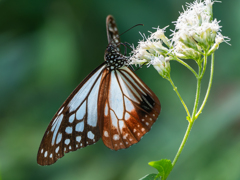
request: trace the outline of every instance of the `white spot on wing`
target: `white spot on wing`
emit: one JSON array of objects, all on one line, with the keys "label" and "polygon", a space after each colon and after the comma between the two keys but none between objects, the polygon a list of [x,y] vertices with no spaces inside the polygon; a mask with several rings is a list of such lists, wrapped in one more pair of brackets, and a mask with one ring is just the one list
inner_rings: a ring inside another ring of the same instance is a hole
[{"label": "white spot on wing", "polygon": [[87,136],[89,139],[94,139],[94,135],[95,136],[92,132],[93,131],[88,131]]},{"label": "white spot on wing", "polygon": [[61,141],[62,137],[62,133],[58,133],[57,139],[56,142],[57,144]]},{"label": "white spot on wing", "polygon": [[68,127],[70,126],[66,127],[65,131],[67,134],[71,134],[72,132],[72,127]]},{"label": "white spot on wing", "polygon": [[84,121],[82,121],[77,124],[76,125],[75,130],[79,132],[83,132],[84,128]]},{"label": "white spot on wing", "polygon": [[45,157],[47,157],[48,151],[45,151],[44,156]]},{"label": "white spot on wing", "polygon": [[118,134],[114,134],[116,135],[113,135],[113,140],[117,141],[118,139],[119,141],[119,137],[120,138]]},{"label": "white spot on wing", "polygon": [[81,140],[81,136],[77,136],[76,139],[77,142],[80,142]]},{"label": "white spot on wing", "polygon": [[126,139],[128,136],[128,134],[125,134],[123,137],[123,139]]},{"label": "white spot on wing", "polygon": [[70,143],[70,139],[66,139],[64,143],[67,145]]},{"label": "white spot on wing", "polygon": [[58,153],[59,149],[59,145],[55,150],[56,153]]},{"label": "white spot on wing", "polygon": [[104,131],[104,135],[105,137],[109,137],[109,135],[107,131]]},{"label": "white spot on wing", "polygon": [[50,155],[50,158],[52,158],[52,152]]},{"label": "white spot on wing", "polygon": [[75,114],[72,114],[69,118],[69,122],[72,123],[73,122],[75,118]]}]

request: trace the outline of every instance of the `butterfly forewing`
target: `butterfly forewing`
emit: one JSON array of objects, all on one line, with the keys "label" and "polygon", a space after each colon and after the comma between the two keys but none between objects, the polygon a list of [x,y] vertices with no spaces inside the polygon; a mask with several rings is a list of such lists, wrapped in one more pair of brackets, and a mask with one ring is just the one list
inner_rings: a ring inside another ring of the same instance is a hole
[{"label": "butterfly forewing", "polygon": [[102,122],[99,126],[102,139],[105,145],[111,149],[116,150],[127,148],[136,143],[140,140],[145,133],[149,131],[151,127],[156,120],[160,112],[160,103],[158,99],[154,93],[127,67],[123,67],[115,71],[107,72],[101,85],[99,93],[105,95],[99,96],[99,102],[100,102],[98,110],[99,122]]},{"label": "butterfly forewing", "polygon": [[60,158],[66,153],[82,148],[95,143],[100,139],[100,134],[97,122],[97,106],[98,93],[102,76],[102,73],[105,68],[104,63],[97,68],[83,80],[81,84],[76,88],[59,109],[53,118],[48,127],[45,133],[39,148],[37,159],[38,164],[43,165],[49,165],[55,162]]}]

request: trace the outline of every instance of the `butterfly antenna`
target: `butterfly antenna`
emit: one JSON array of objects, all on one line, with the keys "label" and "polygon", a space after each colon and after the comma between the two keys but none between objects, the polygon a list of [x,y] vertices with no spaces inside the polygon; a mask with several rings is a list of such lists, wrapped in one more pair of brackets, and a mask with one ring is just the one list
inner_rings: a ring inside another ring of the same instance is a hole
[{"label": "butterfly antenna", "polygon": [[142,26],[144,26],[144,24],[137,24],[135,25],[124,32],[119,35],[120,36],[127,32],[133,28],[141,25]]}]

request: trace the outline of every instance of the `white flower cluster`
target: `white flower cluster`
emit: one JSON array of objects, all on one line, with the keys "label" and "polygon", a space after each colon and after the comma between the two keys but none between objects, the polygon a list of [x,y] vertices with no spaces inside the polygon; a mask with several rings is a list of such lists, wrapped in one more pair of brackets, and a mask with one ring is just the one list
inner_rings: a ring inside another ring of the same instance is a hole
[{"label": "white flower cluster", "polygon": [[212,20],[212,6],[215,1],[208,0],[203,1],[205,2],[194,1],[196,2],[187,4],[187,9],[181,14],[176,22],[174,22],[175,26],[175,30],[173,33],[172,42],[174,46],[174,51],[178,57],[185,59],[200,59],[202,52],[208,52],[209,55],[215,51],[218,47],[221,42],[223,42],[225,37],[220,33],[221,30],[219,25],[219,21],[215,20]]},{"label": "white flower cluster", "polygon": [[[143,41],[140,41],[136,49],[133,50],[133,54],[131,58],[130,57],[131,63],[132,64],[138,65],[136,64],[142,65],[144,64],[153,65],[160,75],[165,76],[170,73],[170,67],[169,58],[167,55],[169,51],[168,47],[170,46],[170,42],[169,40],[164,34],[166,27],[162,29],[158,28],[157,27],[157,31],[151,34],[150,38],[146,38],[145,35],[141,35],[143,36]],[[162,44],[164,43],[167,47],[166,47]]]},{"label": "white flower cluster", "polygon": [[192,59],[197,60],[201,59],[202,55],[205,53],[209,55],[214,52],[223,41],[227,42],[229,40],[220,33],[221,29],[221,26],[219,26],[219,21],[212,19],[212,4],[217,1],[207,0],[202,1],[200,0],[196,0],[195,2],[187,4],[186,10],[182,13],[180,15],[176,22],[174,22],[175,28],[172,35],[172,39],[170,40],[164,35],[166,27],[162,29],[156,27],[156,32],[152,33],[148,38],[143,35],[143,40],[139,42],[137,48],[133,50],[130,64],[141,65],[146,64],[153,65],[160,75],[165,76],[170,72],[170,65],[169,60],[175,59],[177,57],[181,59]]}]

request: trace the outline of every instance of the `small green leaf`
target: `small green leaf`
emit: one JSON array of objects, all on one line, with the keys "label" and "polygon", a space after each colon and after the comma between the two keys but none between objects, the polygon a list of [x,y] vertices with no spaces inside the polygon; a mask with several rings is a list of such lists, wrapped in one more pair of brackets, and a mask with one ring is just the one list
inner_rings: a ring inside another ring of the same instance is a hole
[{"label": "small green leaf", "polygon": [[157,169],[159,173],[158,173],[157,177],[162,177],[162,180],[166,180],[168,176],[172,169],[172,164],[170,160],[166,159],[161,159],[163,160],[149,162],[148,164],[153,167]]},{"label": "small green leaf", "polygon": [[145,176],[138,180],[160,180],[160,179],[157,175],[159,174],[149,174]]}]

